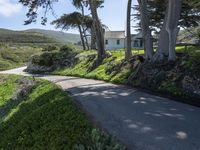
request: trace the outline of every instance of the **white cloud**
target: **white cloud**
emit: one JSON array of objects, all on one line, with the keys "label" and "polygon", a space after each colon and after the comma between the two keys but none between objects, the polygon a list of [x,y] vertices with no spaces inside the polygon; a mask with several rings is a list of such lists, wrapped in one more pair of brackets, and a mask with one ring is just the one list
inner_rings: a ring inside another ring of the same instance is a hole
[{"label": "white cloud", "polygon": [[22,9],[21,5],[17,4],[16,0],[15,2],[14,2],[10,0],[0,0],[0,15],[2,15],[8,17],[12,15],[13,14],[20,12],[21,8]]}]

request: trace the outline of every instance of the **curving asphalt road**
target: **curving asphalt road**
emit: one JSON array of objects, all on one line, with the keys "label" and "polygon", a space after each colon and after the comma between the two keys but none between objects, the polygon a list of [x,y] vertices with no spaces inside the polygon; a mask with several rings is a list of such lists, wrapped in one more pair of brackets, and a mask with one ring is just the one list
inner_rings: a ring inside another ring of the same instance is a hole
[{"label": "curving asphalt road", "polygon": [[[125,86],[117,85],[94,80],[74,77],[44,75],[39,77],[48,80],[61,86],[64,91],[70,92],[75,99],[82,105],[83,109],[89,113],[94,119],[97,122],[111,134],[115,136],[124,143],[128,145],[128,149],[133,150],[200,150],[200,108],[180,103],[164,98],[145,93],[132,88],[129,88]],[[24,67],[6,71],[0,73],[25,75],[30,75],[22,71],[26,68]]]}]

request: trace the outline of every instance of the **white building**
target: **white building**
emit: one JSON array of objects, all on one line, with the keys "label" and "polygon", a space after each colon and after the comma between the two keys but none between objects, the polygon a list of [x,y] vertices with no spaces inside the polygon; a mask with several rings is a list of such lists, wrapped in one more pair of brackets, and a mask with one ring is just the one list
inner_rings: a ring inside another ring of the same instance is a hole
[{"label": "white building", "polygon": [[[106,32],[105,33],[105,49],[107,50],[111,50],[122,49],[126,48],[126,40],[125,31],[108,31]],[[133,34],[132,37],[132,44],[131,42],[132,48],[137,49],[143,48],[144,44],[143,45],[142,34],[140,33],[138,34]]]}]

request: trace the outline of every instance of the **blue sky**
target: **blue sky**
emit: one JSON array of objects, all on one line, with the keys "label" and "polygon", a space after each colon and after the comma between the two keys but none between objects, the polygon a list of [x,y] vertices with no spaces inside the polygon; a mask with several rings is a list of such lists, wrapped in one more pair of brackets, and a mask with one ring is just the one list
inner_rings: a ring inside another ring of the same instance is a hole
[{"label": "blue sky", "polygon": [[[46,26],[42,26],[40,23],[40,18],[43,13],[43,9],[39,10],[40,15],[37,22],[30,25],[24,26],[23,24],[26,19],[26,15],[27,9],[19,4],[17,0],[0,0],[0,28],[6,28],[16,30],[22,30],[32,28],[52,29],[55,30],[54,26],[50,25],[51,21],[56,19],[57,18],[53,17],[51,13],[48,14],[48,22]],[[125,28],[126,14],[127,1],[129,0],[105,0],[104,8],[100,9],[99,10],[99,16],[103,23],[107,25],[108,26],[110,30],[124,30]],[[75,9],[71,4],[71,0],[59,0],[59,2],[54,4],[54,8],[55,12],[58,17],[64,13],[69,13],[75,11]],[[133,4],[136,4],[136,0],[133,0]],[[76,32],[72,30],[71,30],[67,32]]]}]

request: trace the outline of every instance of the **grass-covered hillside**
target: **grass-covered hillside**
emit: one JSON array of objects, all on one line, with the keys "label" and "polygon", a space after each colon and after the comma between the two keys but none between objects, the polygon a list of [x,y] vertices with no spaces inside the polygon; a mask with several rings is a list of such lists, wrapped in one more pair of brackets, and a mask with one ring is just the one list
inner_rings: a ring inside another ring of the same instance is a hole
[{"label": "grass-covered hillside", "polygon": [[92,123],[73,101],[70,97],[65,94],[59,87],[47,81],[37,80],[33,82],[33,78],[9,75],[0,75],[0,150],[7,150],[38,149],[59,150],[63,149],[70,150],[121,150],[125,149],[108,135],[97,129]]},{"label": "grass-covered hillside", "polygon": [[13,46],[5,44],[0,44],[0,71],[9,69],[21,66],[24,66],[29,59],[31,55],[40,54],[42,52],[42,48],[27,46],[23,46],[13,45]]},{"label": "grass-covered hillside", "polygon": [[77,34],[67,33],[60,31],[49,30],[37,29],[28,29],[30,30],[26,30],[24,31],[30,33],[32,32],[41,33],[48,37],[50,37],[61,43],[65,43],[63,44],[70,43],[77,43],[82,40],[80,40],[80,35]]},{"label": "grass-covered hillside", "polygon": [[47,43],[53,43],[57,42],[56,40],[51,37],[49,37],[41,33],[37,32],[30,32],[20,31],[16,31],[5,29],[0,29],[0,43],[20,43],[18,44],[25,43],[23,44],[32,43],[38,44]]},{"label": "grass-covered hillside", "polygon": [[[172,63],[165,62],[159,63],[153,63],[141,61],[144,51],[142,50],[133,50],[134,55],[130,62],[124,61],[124,50],[106,51],[112,54],[106,58],[100,66],[96,66],[96,51],[86,51],[78,54],[76,57],[72,56],[71,58],[76,58],[74,59],[70,59],[70,53],[74,50],[65,48],[65,53],[69,57],[62,57],[63,51],[58,51],[56,55],[50,53],[35,57],[37,61],[32,61],[33,65],[39,65],[45,67],[56,66],[52,64],[57,64],[57,59],[62,60],[70,60],[68,65],[58,65],[50,70],[52,74],[60,75],[77,76],[87,78],[97,79],[115,83],[131,85],[132,86],[147,89],[155,92],[162,93],[169,96],[173,96],[190,103],[193,103],[193,100],[200,99],[200,66],[199,68],[200,60],[200,47],[188,47],[187,51],[184,47],[177,47],[177,55],[178,57],[176,61]],[[48,56],[48,60],[43,58],[47,58],[44,56]],[[30,66],[31,69],[27,71],[32,71]]]}]

